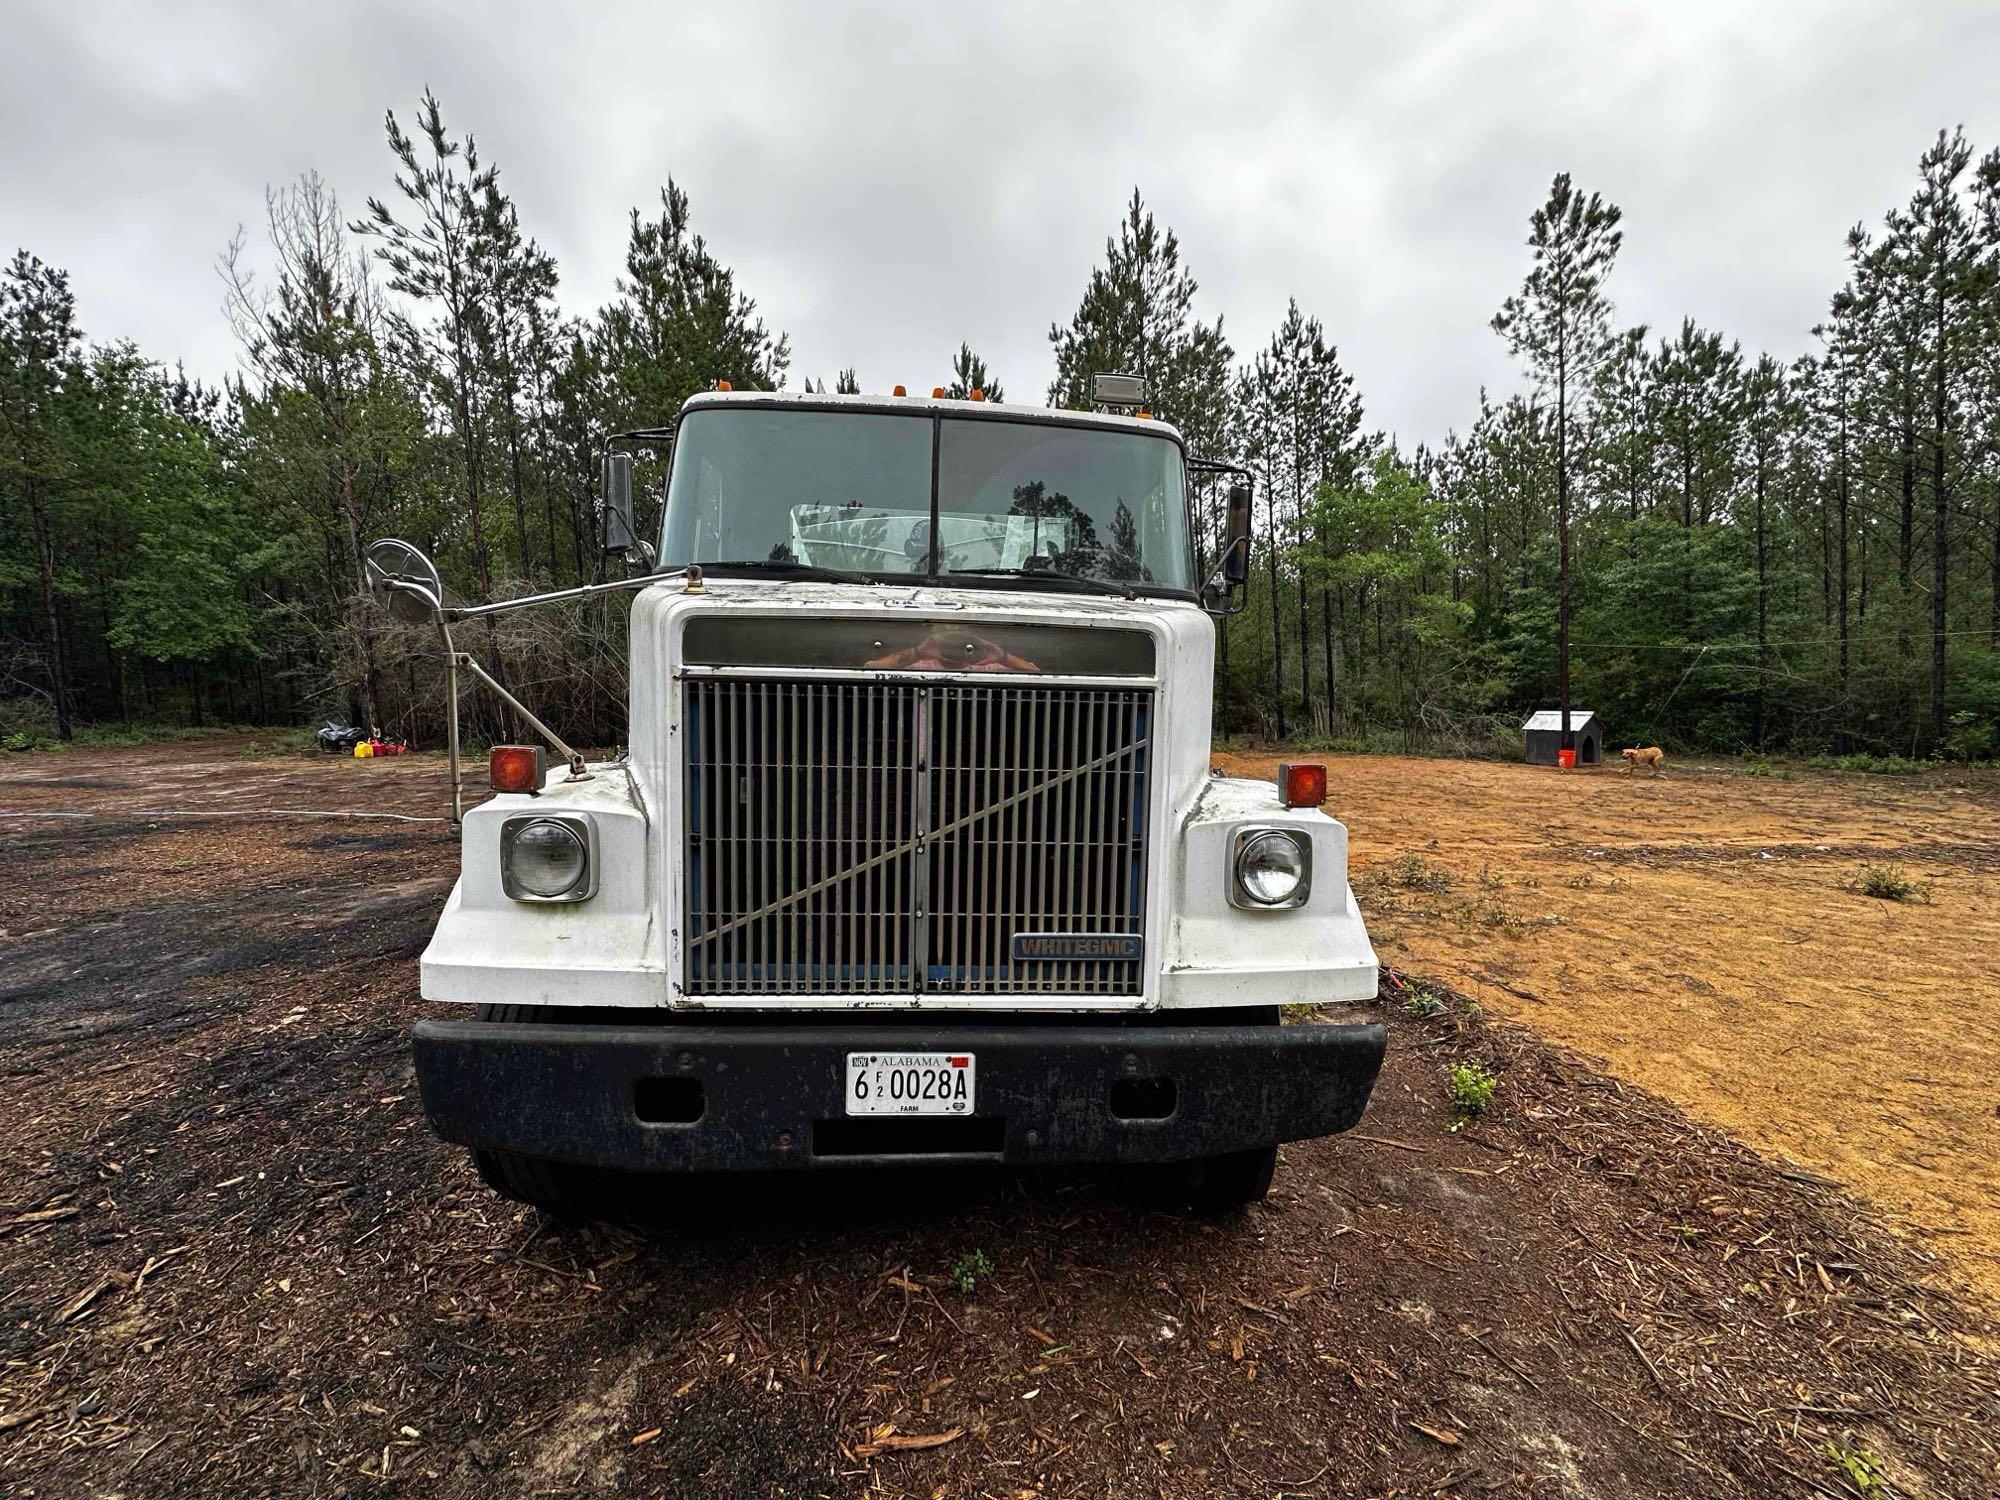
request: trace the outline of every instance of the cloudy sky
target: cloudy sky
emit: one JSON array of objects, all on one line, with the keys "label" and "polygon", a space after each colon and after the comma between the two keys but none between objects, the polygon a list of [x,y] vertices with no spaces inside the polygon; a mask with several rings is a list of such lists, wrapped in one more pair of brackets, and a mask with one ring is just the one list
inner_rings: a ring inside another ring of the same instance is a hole
[{"label": "cloudy sky", "polygon": [[1519,379],[1486,322],[1525,268],[1525,219],[1560,169],[1625,209],[1626,247],[1610,287],[1623,318],[1662,327],[1688,315],[1783,356],[1798,353],[1841,274],[1844,231],[1909,196],[1916,158],[1941,126],[1963,124],[1982,151],[2000,143],[2000,6],[1938,3],[1570,4],[876,6],[387,4],[133,5],[13,0],[0,49],[0,239],[70,269],[86,329],[215,378],[234,367],[214,261],[240,223],[256,231],[265,188],[316,168],[354,211],[391,186],[383,110],[409,117],[426,84],[502,171],[529,228],[560,260],[566,309],[587,312],[612,292],[630,205],[650,205],[670,173],[691,195],[697,226],[794,346],[793,384],[853,363],[866,389],[936,384],[961,338],[983,352],[1014,398],[1040,400],[1050,375],[1048,324],[1068,317],[1133,185],[1179,236],[1207,318],[1222,314],[1240,356],[1267,340],[1290,295],[1322,320],[1361,384],[1374,423],[1422,440],[1467,421],[1482,383],[1505,391]]}]

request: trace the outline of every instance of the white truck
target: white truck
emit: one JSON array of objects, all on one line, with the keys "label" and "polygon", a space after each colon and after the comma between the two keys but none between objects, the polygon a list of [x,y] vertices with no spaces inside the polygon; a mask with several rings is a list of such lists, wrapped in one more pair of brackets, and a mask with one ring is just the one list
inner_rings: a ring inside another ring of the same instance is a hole
[{"label": "white truck", "polygon": [[[494,796],[462,814],[462,872],[421,961],[421,996],[440,1010],[414,1027],[415,1070],[434,1129],[471,1152],[491,1187],[562,1216],[588,1215],[606,1174],[741,1173],[928,1163],[1181,1163],[1187,1200],[1216,1211],[1264,1196],[1280,1142],[1340,1132],[1360,1119],[1385,1050],[1380,1024],[1281,1025],[1282,1006],[1372,999],[1378,964],[1347,879],[1347,831],[1324,811],[1324,768],[1284,767],[1276,783],[1220,777],[1209,766],[1215,616],[1240,605],[1249,552],[1249,474],[1189,457],[1175,428],[1141,412],[1129,377],[1099,377],[1100,408],[1078,413],[957,399],[708,392],[688,400],[672,426],[614,438],[605,459],[606,544],[639,567],[634,578],[481,608],[448,607],[434,567],[406,543],[378,543],[371,572],[378,600],[439,627],[452,675],[454,816],[460,814],[456,673],[493,680],[452,642],[451,625],[492,609],[630,588],[630,752],[589,763],[516,702],[562,763],[546,769],[538,746],[493,749]],[[1227,547],[1208,580],[1198,578],[1190,472],[1229,473]],[[658,545],[633,533],[633,450],[669,454]]]}]

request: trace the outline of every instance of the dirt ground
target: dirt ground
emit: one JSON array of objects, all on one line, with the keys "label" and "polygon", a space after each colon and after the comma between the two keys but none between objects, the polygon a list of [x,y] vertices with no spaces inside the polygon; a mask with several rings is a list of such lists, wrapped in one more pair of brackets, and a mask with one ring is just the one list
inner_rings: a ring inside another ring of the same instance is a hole
[{"label": "dirt ground", "polygon": [[[224,746],[171,746],[0,761],[0,1493],[23,1496],[369,1495],[1424,1496],[1991,1496],[2000,1485],[2000,1329],[1925,1247],[1817,1172],[1781,1168],[1690,1117],[1730,1098],[1727,1056],[1647,1090],[1611,1047],[1613,1074],[1392,972],[1380,1011],[1392,1028],[1390,1062],[1358,1132],[1287,1149],[1270,1202],[1217,1222],[1168,1212],[1156,1184],[1080,1173],[910,1175],[891,1202],[877,1177],[820,1177],[777,1193],[634,1194],[645,1229],[561,1229],[493,1196],[423,1122],[406,1059],[418,954],[456,869],[455,842],[436,816],[443,784],[436,762],[250,758]],[[1765,919],[1720,872],[1717,891],[1637,884],[1692,862],[1626,853],[1720,841],[1728,814],[1695,778],[1642,789],[1474,767],[1454,798],[1442,763],[1342,762],[1335,789],[1364,861],[1415,851],[1474,889],[1488,849],[1510,920],[1495,935],[1421,908],[1454,898],[1386,884],[1377,922],[1391,954],[1432,953],[1431,970],[1542,995],[1535,954],[1588,919],[1631,948],[1620,968],[1672,993],[1668,967],[1725,991],[1731,970],[1695,966],[1667,919],[1733,924],[1707,945]],[[1936,860],[1932,907],[1850,911],[1829,893],[1837,867],[1792,856],[1829,813],[1831,783],[1743,792],[1798,798],[1787,858],[1841,920],[1839,945],[1788,967],[1830,979],[1849,926],[1910,936],[1884,1002],[1900,1004],[1948,909],[1970,934],[1973,866]],[[1492,1114],[1456,1131],[1442,1086],[1450,1064],[1475,1057],[1501,1078]],[[1968,842],[1978,811],[1913,790],[1884,794],[1941,845]],[[1687,912],[1617,917],[1640,889]],[[1554,991],[1520,1012],[1556,1036]],[[1563,994],[1588,988],[1580,932]],[[1832,1060],[1851,1034],[1821,1026],[1814,1046]],[[1926,1076],[1947,1076],[1933,1037],[1919,1051]]]},{"label": "dirt ground", "polygon": [[[1607,1061],[1615,1075],[1657,1092],[1754,1147],[1842,1181],[1923,1237],[1984,1293],[2000,1299],[2000,776],[1984,773],[1895,778],[1798,770],[1791,780],[1746,775],[1740,766],[1673,765],[1662,780],[1607,768],[1564,774],[1520,765],[1343,757],[1331,769],[1332,810],[1349,824],[1357,882],[1378,948],[1387,960],[1453,984],[1546,1037]],[[1910,901],[1874,899],[1852,888],[1869,864],[1894,866],[1918,886]]]}]

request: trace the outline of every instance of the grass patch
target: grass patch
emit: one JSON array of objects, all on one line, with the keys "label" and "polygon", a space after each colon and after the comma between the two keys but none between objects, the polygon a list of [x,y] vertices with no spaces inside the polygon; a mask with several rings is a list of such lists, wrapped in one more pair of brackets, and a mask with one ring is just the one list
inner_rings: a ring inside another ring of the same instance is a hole
[{"label": "grass patch", "polygon": [[1811,756],[1807,763],[1817,769],[1866,774],[1893,775],[1911,775],[1940,769],[1940,763],[1892,755],[1852,754],[1833,756],[1822,753]]},{"label": "grass patch", "polygon": [[1456,886],[1457,878],[1451,871],[1431,864],[1417,854],[1405,854],[1371,872],[1374,883],[1386,888],[1437,894],[1449,893]]},{"label": "grass patch", "polygon": [[1854,893],[1886,901],[1901,902],[1926,899],[1923,888],[1893,865],[1871,865],[1865,866],[1849,887]]},{"label": "grass patch", "polygon": [[[282,752],[311,746],[313,731],[304,727],[232,725],[192,726],[137,722],[129,724],[97,724],[76,726],[71,740],[65,743],[51,729],[25,726],[0,737],[0,749],[17,752],[32,751],[58,752],[69,749],[129,748],[151,744],[206,741],[247,736],[282,747]],[[277,749],[262,753],[282,753]]]}]

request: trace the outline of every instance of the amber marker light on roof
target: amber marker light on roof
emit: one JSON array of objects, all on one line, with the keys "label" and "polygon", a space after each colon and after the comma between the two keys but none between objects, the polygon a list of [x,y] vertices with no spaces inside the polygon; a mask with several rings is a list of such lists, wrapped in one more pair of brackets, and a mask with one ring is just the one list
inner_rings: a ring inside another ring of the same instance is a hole
[{"label": "amber marker light on roof", "polygon": [[892,394],[896,397],[903,397],[907,394],[905,386],[901,384],[896,384],[893,388]]},{"label": "amber marker light on roof", "polygon": [[733,386],[731,382],[727,380],[718,380],[714,388],[719,392],[727,393],[733,391]]},{"label": "amber marker light on roof", "polygon": [[1326,765],[1318,763],[1284,763],[1278,767],[1278,781],[1282,804],[1288,808],[1321,806],[1327,801],[1328,785]]},{"label": "amber marker light on roof", "polygon": [[540,790],[544,777],[544,752],[540,746],[501,745],[492,747],[489,756],[489,780],[495,792],[516,793],[535,793]]},{"label": "amber marker light on roof", "polygon": [[945,395],[945,389],[941,386],[933,388],[932,395],[933,399],[943,399]]},{"label": "amber marker light on roof", "polygon": [[976,402],[983,402],[985,399],[985,394],[982,389],[974,389],[969,392],[969,400]]}]

